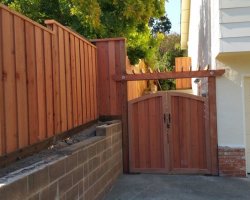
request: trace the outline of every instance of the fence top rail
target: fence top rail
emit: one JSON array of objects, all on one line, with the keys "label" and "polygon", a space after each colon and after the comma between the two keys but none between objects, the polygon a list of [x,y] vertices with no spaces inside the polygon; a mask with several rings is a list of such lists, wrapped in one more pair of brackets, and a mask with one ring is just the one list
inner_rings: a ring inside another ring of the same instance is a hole
[{"label": "fence top rail", "polygon": [[82,40],[93,47],[96,48],[96,46],[89,41],[83,36],[78,33],[77,33],[73,30],[68,27],[64,26],[55,20],[45,20],[45,24],[48,25],[52,25],[54,24],[58,26],[64,30],[72,34],[79,39]]},{"label": "fence top rail", "polygon": [[46,27],[38,23],[23,15],[15,11],[4,5],[0,3],[0,9],[3,9],[18,17],[22,18],[24,20],[44,30],[45,31],[46,31],[51,34],[54,34],[54,32]]},{"label": "fence top rail", "polygon": [[169,79],[173,79],[192,78],[197,78],[212,77],[221,76],[225,73],[225,69],[220,69],[218,70],[211,70],[193,71],[173,72],[164,72],[154,73],[134,74],[128,74],[114,75],[113,78],[116,81],[130,81],[149,80]]}]

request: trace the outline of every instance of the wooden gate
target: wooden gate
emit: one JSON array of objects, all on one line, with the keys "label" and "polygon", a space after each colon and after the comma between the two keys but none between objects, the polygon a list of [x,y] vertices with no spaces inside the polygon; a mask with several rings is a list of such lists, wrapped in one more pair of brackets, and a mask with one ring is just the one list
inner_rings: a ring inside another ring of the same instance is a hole
[{"label": "wooden gate", "polygon": [[129,130],[130,168],[130,172],[167,172],[169,167],[167,160],[169,156],[168,156],[167,141],[166,129],[164,123],[164,114],[166,111],[166,93],[157,93],[138,98],[133,100],[129,101],[128,105],[129,125]]},{"label": "wooden gate", "polygon": [[183,174],[184,173],[210,174],[210,141],[208,131],[206,131],[205,108],[205,98],[189,94],[178,92],[162,92],[154,94],[148,95],[128,102],[129,136],[130,166],[130,172],[152,172],[175,173]]}]

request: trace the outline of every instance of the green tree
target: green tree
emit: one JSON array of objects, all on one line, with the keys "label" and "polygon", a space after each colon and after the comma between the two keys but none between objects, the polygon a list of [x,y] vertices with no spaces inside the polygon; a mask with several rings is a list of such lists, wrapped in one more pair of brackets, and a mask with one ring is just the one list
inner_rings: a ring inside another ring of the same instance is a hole
[{"label": "green tree", "polygon": [[[42,24],[45,19],[54,19],[66,26],[68,26],[88,38],[126,37],[128,42],[128,55],[133,64],[137,63],[140,58],[145,59],[148,64],[153,65],[157,61],[156,53],[160,43],[159,37],[157,35],[158,32],[168,32],[170,28],[170,24],[164,28],[164,23],[168,21],[165,15],[165,4],[166,0],[83,0],[4,0],[0,0],[3,3],[27,16],[32,19]],[[150,19],[154,19],[155,23],[150,28],[149,23]]]},{"label": "green tree", "polygon": [[[180,49],[180,35],[175,33],[174,34],[166,35],[162,41],[159,48],[158,55],[158,61],[156,65],[157,68],[161,71],[172,71],[174,70],[175,60],[176,57],[181,57],[184,55],[184,51]],[[175,80],[170,79],[168,80],[161,80],[159,81],[163,90],[175,89]]]}]

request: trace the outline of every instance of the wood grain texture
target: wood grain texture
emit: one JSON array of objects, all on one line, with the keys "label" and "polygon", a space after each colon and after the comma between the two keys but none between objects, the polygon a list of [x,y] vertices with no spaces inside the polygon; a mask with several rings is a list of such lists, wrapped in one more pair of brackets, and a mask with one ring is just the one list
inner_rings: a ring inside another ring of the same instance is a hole
[{"label": "wood grain texture", "polygon": [[209,169],[207,166],[207,161],[208,159],[206,153],[207,150],[206,145],[206,141],[205,118],[204,114],[205,98],[199,97],[193,95],[180,93],[176,92],[169,92],[171,108],[171,129],[170,134],[171,140],[170,144],[171,150],[171,171],[180,171],[181,168],[183,171],[192,173],[194,172],[199,173],[204,172],[209,173]]},{"label": "wood grain texture", "polygon": [[50,137],[54,135],[54,115],[53,117],[54,111],[53,92],[53,70],[52,63],[53,65],[52,56],[52,35],[46,32],[44,32],[44,49],[45,69],[45,80],[46,86],[45,84],[46,90],[46,107],[47,133],[47,137]]},{"label": "wood grain texture", "polygon": [[113,76],[113,79],[117,81],[131,81],[150,80],[171,79],[190,78],[197,77],[195,78],[210,77],[222,76],[225,72],[225,70],[224,69],[220,69],[218,70],[208,70],[198,71],[170,72],[151,73],[139,74],[127,74],[125,73],[121,75],[117,75]]},{"label": "wood grain texture", "polygon": [[82,89],[81,80],[82,82],[81,73],[81,69],[80,52],[80,46],[79,39],[77,38],[75,38],[75,49],[76,67],[76,76],[77,96],[77,108],[78,114],[77,112],[78,118],[78,123],[79,125],[83,123],[82,105]]},{"label": "wood grain texture", "polygon": [[66,74],[65,57],[65,46],[64,41],[65,43],[64,36],[64,32],[62,28],[58,27],[58,42],[59,66],[59,73],[60,91],[60,119],[61,132],[68,130],[68,126],[67,117],[68,119],[67,112],[67,100],[66,81]]},{"label": "wood grain texture", "polygon": [[25,22],[26,38],[26,46],[27,66],[27,70],[28,90],[28,102],[29,130],[29,142],[30,144],[34,144],[38,139],[38,134],[37,136],[38,130],[38,112],[37,91],[37,76],[36,65],[35,44],[35,32],[34,27],[31,23]]},{"label": "wood grain texture", "polygon": [[85,63],[85,68],[84,66],[85,72],[85,78],[86,90],[87,95],[88,93],[86,100],[86,111],[87,121],[90,121],[91,117],[91,107],[90,86],[89,68],[89,62],[88,47],[86,43],[84,45],[84,49],[85,55],[84,53]]},{"label": "wood grain texture", "polygon": [[81,98],[82,108],[83,124],[87,122],[87,111],[86,113],[87,107],[86,100],[87,98],[86,87],[85,68],[85,58],[84,53],[85,55],[84,48],[84,42],[80,41],[80,57],[81,73],[81,78],[82,100]]},{"label": "wood grain texture", "polygon": [[73,126],[73,113],[72,96],[72,89],[71,72],[72,74],[71,67],[71,63],[70,46],[70,36],[68,32],[64,31],[64,47],[65,53],[64,51],[65,58],[66,82],[66,89],[67,99],[66,97],[67,105],[67,115],[68,129],[72,128]]},{"label": "wood grain texture", "polygon": [[52,38],[52,42],[53,68],[53,87],[54,111],[54,134],[59,134],[61,131],[61,109],[60,90],[60,81],[59,56],[58,31],[58,27],[54,26],[53,25],[53,30],[55,34]]},{"label": "wood grain texture", "polygon": [[152,95],[148,95],[145,97],[141,97],[131,101],[129,101],[129,107],[128,105],[129,114],[128,119],[129,123],[129,127],[130,159],[130,172],[143,172],[144,170],[157,172],[163,171],[167,172],[167,168],[165,166],[165,160],[164,145],[168,144],[164,144],[163,135],[162,122],[163,124],[163,103],[162,99],[164,95],[162,92],[162,94]]},{"label": "wood grain texture", "polygon": [[73,125],[74,127],[78,126],[78,122],[77,101],[77,87],[76,72],[76,68],[75,51],[75,43],[74,36],[72,35],[70,35],[70,43],[71,65],[71,72],[72,90],[72,96],[73,114]]},{"label": "wood grain texture", "polygon": [[38,140],[40,141],[45,139],[46,137],[47,128],[46,121],[46,107],[45,78],[44,58],[44,43],[43,34],[42,30],[38,27],[35,27],[35,44],[36,60],[36,64],[37,82],[37,93],[38,113]]},{"label": "wood grain texture", "polygon": [[92,55],[91,46],[88,46],[88,73],[87,75],[90,77],[89,84],[90,94],[89,92],[90,96],[90,119],[91,121],[94,117],[94,105],[93,98],[94,94],[93,77],[93,68]]},{"label": "wood grain texture", "polygon": [[[3,112],[0,112],[0,156],[4,154],[6,149],[5,142],[5,114],[4,97],[4,92],[3,75],[3,51],[0,51],[0,110]],[[2,9],[0,9],[0,49],[3,49],[3,29],[3,23],[2,18],[3,20],[2,13]]]},{"label": "wood grain texture", "polygon": [[215,77],[209,77],[208,80],[208,92],[209,112],[209,130],[210,140],[211,150],[210,148],[211,154],[211,170],[213,175],[218,175],[218,147],[217,125],[217,121],[216,98],[216,81]]},{"label": "wood grain texture", "polygon": [[16,16],[14,16],[14,31],[17,32],[18,30],[18,34],[15,34],[15,46],[16,74],[16,78],[17,100],[17,107],[18,129],[18,147],[21,148],[25,147],[29,144],[28,127],[28,110],[27,85],[26,64],[26,60],[25,51],[26,47],[25,42],[25,33],[24,20]]},{"label": "wood grain texture", "polygon": [[0,110],[0,156],[17,151],[44,140],[55,135],[90,122],[97,119],[98,115],[97,110],[97,78],[96,47],[84,38],[58,23],[54,21],[49,21],[46,28],[36,23],[24,16],[8,9],[7,7],[0,5]]},{"label": "wood grain texture", "polygon": [[[175,59],[175,71],[178,72],[186,71],[190,71],[190,68],[192,64],[191,62],[191,58],[189,57],[178,57],[176,58]],[[176,89],[188,89],[192,88],[191,79],[192,78],[184,78],[182,79],[176,79]]]}]

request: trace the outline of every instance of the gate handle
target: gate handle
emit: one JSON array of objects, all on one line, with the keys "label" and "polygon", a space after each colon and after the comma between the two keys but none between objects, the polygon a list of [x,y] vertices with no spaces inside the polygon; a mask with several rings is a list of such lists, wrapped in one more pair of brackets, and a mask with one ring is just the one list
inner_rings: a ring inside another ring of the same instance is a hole
[{"label": "gate handle", "polygon": [[171,114],[169,113],[164,113],[164,123],[167,123],[167,128],[170,128],[171,120]]}]

